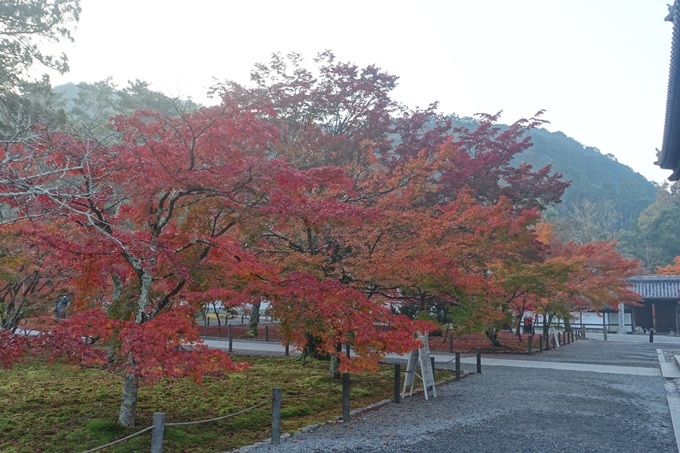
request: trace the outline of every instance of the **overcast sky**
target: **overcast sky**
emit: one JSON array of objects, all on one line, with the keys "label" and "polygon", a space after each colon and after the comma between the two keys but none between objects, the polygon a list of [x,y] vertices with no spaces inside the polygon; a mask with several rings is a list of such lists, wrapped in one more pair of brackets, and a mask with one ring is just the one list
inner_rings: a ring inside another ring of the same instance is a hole
[{"label": "overcast sky", "polygon": [[661,148],[670,52],[672,24],[664,21],[669,0],[519,0],[379,1],[373,0],[333,2],[314,1],[146,0],[82,0],[82,17],[74,36],[76,44],[62,46],[70,59],[71,73],[51,76],[54,84],[100,81],[110,75],[119,86],[136,77],[152,83],[156,88],[172,95],[190,96],[196,101],[207,103],[205,92],[215,79],[249,83],[249,71],[256,62],[267,62],[272,52],[300,52],[310,61],[318,52],[331,48],[339,59],[363,65],[374,64],[401,78],[393,97],[411,107],[424,106],[439,100],[441,112],[467,116],[480,112],[493,113],[503,110],[502,122],[510,123],[545,108],[549,131],[560,130],[585,145],[599,148],[653,181],[661,182],[671,173],[655,167],[655,148]]}]

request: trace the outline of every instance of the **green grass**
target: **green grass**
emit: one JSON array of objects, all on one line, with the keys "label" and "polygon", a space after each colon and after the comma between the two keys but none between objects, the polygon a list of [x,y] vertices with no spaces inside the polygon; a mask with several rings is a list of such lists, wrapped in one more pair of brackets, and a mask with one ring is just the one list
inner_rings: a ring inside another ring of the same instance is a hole
[{"label": "green grass", "polygon": [[[335,383],[328,378],[328,362],[310,361],[303,367],[297,359],[281,357],[233,357],[234,361],[249,361],[254,365],[246,371],[217,377],[207,376],[202,386],[188,380],[165,381],[140,388],[137,410],[137,428],[126,430],[116,423],[122,388],[122,378],[98,370],[73,368],[58,364],[46,365],[36,361],[0,371],[0,451],[7,453],[81,452],[125,436],[151,425],[153,412],[166,412],[166,423],[215,418],[244,409],[271,397],[272,387],[282,387],[283,396],[314,392]],[[211,453],[231,450],[270,437],[270,404],[262,407],[226,420],[196,425],[165,428],[164,453]],[[305,398],[284,399],[282,405],[282,432],[292,432],[309,424],[325,422],[341,414],[342,388],[338,386],[328,391]],[[393,385],[390,367],[385,366],[378,374],[353,375],[357,379],[371,382],[354,382],[351,393],[352,409],[392,397]],[[150,450],[150,433],[146,433],[103,451],[109,453],[145,452]],[[437,380],[448,377],[445,372],[437,372]]]}]

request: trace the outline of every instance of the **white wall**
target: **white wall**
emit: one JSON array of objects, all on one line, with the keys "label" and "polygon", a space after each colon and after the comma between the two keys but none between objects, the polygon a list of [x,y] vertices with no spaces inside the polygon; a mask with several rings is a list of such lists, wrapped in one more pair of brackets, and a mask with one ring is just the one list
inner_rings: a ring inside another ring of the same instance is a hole
[{"label": "white wall", "polygon": [[[597,313],[589,312],[584,313],[572,312],[572,326],[576,327],[580,327],[580,318],[588,330],[602,330],[602,324],[603,322],[602,315],[605,315],[605,321],[608,326],[609,331],[616,331],[619,320],[619,313],[605,313],[598,315]],[[624,313],[624,324],[627,332],[632,332],[631,323],[631,313]],[[538,322],[539,322],[538,326],[542,326],[543,316],[539,316]]]}]

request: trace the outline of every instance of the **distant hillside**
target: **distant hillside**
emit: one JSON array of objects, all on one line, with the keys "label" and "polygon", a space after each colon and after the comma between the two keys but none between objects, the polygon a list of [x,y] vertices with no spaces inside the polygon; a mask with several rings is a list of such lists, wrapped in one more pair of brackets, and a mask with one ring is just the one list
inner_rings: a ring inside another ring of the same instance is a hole
[{"label": "distant hillside", "polygon": [[534,146],[523,153],[520,159],[539,168],[547,164],[552,164],[553,170],[563,174],[565,180],[572,180],[572,184],[565,193],[562,199],[562,205],[556,208],[563,215],[570,205],[585,199],[595,202],[607,200],[621,213],[626,228],[646,208],[655,201],[658,187],[643,176],[616,160],[614,156],[601,154],[598,149],[584,146],[561,132],[550,132],[544,129],[536,129],[531,134]]},{"label": "distant hillside", "polygon": [[68,82],[68,83],[61,85],[53,87],[53,91],[62,95],[66,103],[64,107],[65,110],[68,111],[72,109],[74,105],[74,100],[78,98],[78,93],[79,89],[74,83]]},{"label": "distant hillside", "polygon": [[[629,229],[642,211],[655,201],[658,189],[656,185],[626,166],[618,162],[611,156],[602,155],[596,148],[586,147],[561,132],[550,132],[544,129],[534,129],[531,134],[534,145],[517,158],[517,162],[528,162],[538,169],[550,163],[553,171],[564,175],[564,180],[571,180],[573,184],[566,190],[560,205],[556,206],[557,213],[563,216],[569,216],[569,207],[586,199],[592,202],[609,201],[622,217],[620,228]],[[140,108],[152,108],[159,109],[167,114],[176,114],[176,103],[171,102],[161,94],[149,89],[149,84],[138,81],[123,89],[118,89],[106,81],[99,84],[83,84],[94,101],[103,95],[111,96],[119,111]],[[65,111],[70,112],[78,98],[80,88],[71,82],[60,86],[54,87],[54,91],[63,95],[66,102]],[[454,127],[464,126],[473,129],[477,123],[473,118],[456,116],[451,115]],[[192,108],[198,107],[190,101],[180,101]],[[97,109],[102,107],[95,103]]]},{"label": "distant hillside", "polygon": [[[593,202],[609,201],[622,217],[621,228],[628,229],[643,210],[655,201],[658,187],[644,177],[627,166],[618,162],[613,156],[603,155],[598,149],[585,146],[561,132],[550,132],[542,128],[531,131],[533,146],[520,155],[516,161],[530,163],[536,170],[550,164],[553,171],[564,175],[563,179],[573,181],[562,197],[562,203],[555,208],[560,215],[568,215],[570,207],[586,199]],[[461,118],[454,116],[454,126],[474,127],[474,121],[469,118]]]}]

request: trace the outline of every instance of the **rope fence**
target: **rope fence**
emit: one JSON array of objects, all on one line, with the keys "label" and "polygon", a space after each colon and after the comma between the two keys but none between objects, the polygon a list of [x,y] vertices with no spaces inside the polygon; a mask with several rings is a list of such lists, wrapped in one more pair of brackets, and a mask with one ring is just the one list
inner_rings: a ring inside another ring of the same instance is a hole
[{"label": "rope fence", "polygon": [[[394,379],[394,403],[399,403],[402,397],[401,390],[401,364],[394,364],[394,370],[380,374],[377,378],[365,379],[350,378],[349,373],[343,373],[341,381],[312,392],[290,395],[282,395],[281,387],[272,388],[272,396],[252,406],[230,414],[209,419],[193,421],[165,423],[165,413],[154,413],[153,420],[154,424],[135,433],[101,446],[88,450],[82,453],[93,453],[131,439],[152,430],[151,453],[161,453],[163,449],[163,438],[165,427],[187,426],[214,422],[234,417],[261,407],[271,402],[272,406],[272,414],[271,445],[280,445],[281,406],[282,400],[291,400],[311,397],[328,391],[341,385],[343,389],[341,420],[350,422],[350,383],[369,383]],[[553,347],[570,343],[579,339],[583,335],[578,331],[566,334],[545,337],[546,350]],[[437,363],[440,367],[455,361],[455,381],[461,381],[460,366],[461,352],[455,352],[455,356],[450,360]],[[476,349],[477,373],[481,373],[481,348]],[[538,335],[539,352],[543,352],[544,337]],[[430,365],[435,371],[435,358],[430,356]],[[403,373],[416,373],[416,370],[407,370]],[[528,353],[532,353],[530,341]]]},{"label": "rope fence", "polygon": [[82,453],[92,453],[117,444],[128,440],[148,431],[152,430],[154,427],[153,425],[142,430],[130,435],[120,439],[118,439],[107,444],[88,450]]},{"label": "rope fence", "polygon": [[[103,445],[83,452],[84,453],[93,453],[126,441],[152,430],[151,453],[161,453],[163,446],[163,436],[165,427],[187,426],[220,421],[240,415],[263,406],[271,402],[273,407],[272,414],[272,444],[277,446],[280,441],[280,423],[281,415],[280,406],[281,400],[288,399],[296,399],[305,398],[320,394],[342,385],[347,387],[347,395],[349,395],[349,379],[345,378],[349,374],[344,374],[342,382],[336,383],[322,389],[312,392],[302,394],[288,395],[281,395],[281,388],[277,387],[273,389],[273,397],[262,401],[259,403],[234,413],[209,419],[193,421],[165,423],[165,413],[154,413],[154,424],[135,433]],[[345,412],[344,408],[345,402],[343,397],[343,413]],[[347,396],[347,406],[349,406],[349,399]]]},{"label": "rope fence", "polygon": [[323,389],[313,392],[304,394],[292,395],[284,395],[283,394],[282,399],[298,399],[317,395],[318,394],[323,393],[329,390],[342,384],[343,383],[335,383]]},{"label": "rope fence", "polygon": [[272,401],[272,399],[270,398],[250,407],[234,413],[210,419],[194,421],[187,422],[183,422],[165,423],[165,426],[186,426],[213,422],[226,419],[248,412],[252,410],[260,407]]}]

